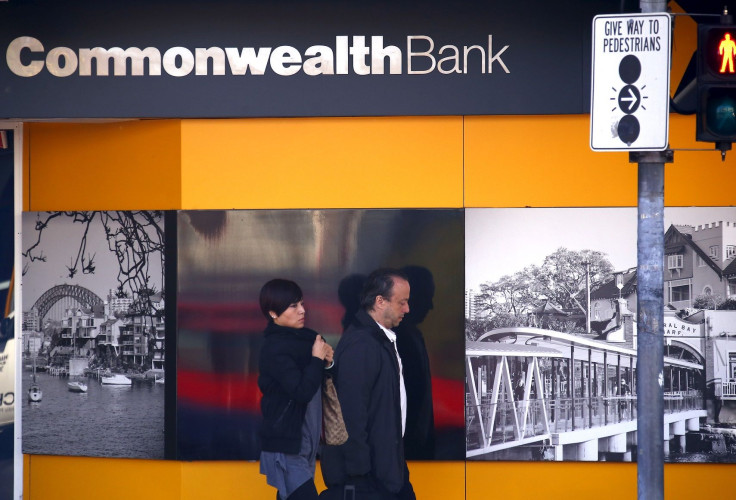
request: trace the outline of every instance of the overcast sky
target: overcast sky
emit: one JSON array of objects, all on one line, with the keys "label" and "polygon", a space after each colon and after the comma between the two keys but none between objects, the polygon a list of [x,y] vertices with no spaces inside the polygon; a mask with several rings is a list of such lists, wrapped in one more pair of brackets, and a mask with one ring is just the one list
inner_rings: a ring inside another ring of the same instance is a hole
[{"label": "overcast sky", "polygon": [[[481,283],[496,280],[505,275],[510,275],[530,265],[541,265],[545,257],[561,247],[573,250],[596,250],[606,253],[615,270],[621,270],[636,266],[637,212],[635,208],[520,208],[498,209],[466,209],[466,289],[478,290]],[[736,207],[667,207],[665,211],[664,230],[672,224],[698,225],[718,221],[730,221],[736,223]]]},{"label": "overcast sky", "polygon": [[[43,293],[54,286],[64,284],[77,285],[87,288],[104,300],[109,289],[117,289],[118,283],[116,279],[119,267],[114,253],[109,250],[102,225],[97,216],[87,236],[87,253],[94,255],[95,274],[82,274],[81,269],[73,278],[69,278],[67,267],[76,258],[84,228],[82,224],[73,224],[70,217],[58,217],[51,222],[44,231],[41,245],[34,252],[37,256],[42,250],[47,262],[35,261],[29,264],[27,273],[22,278],[22,292],[23,310],[28,310]],[[23,212],[23,220],[22,247],[24,252],[37,239],[37,233],[34,228],[39,212]],[[161,289],[160,260],[150,259],[150,274],[157,290]],[[46,212],[41,212],[41,218],[47,216]],[[28,259],[23,258],[23,264],[29,263]]]}]

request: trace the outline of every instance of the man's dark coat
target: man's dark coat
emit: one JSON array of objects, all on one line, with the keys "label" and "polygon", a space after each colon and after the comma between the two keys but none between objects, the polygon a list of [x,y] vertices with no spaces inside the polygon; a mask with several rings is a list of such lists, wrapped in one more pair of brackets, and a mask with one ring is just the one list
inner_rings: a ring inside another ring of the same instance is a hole
[{"label": "man's dark coat", "polygon": [[325,482],[328,487],[359,482],[355,478],[367,478],[384,492],[393,494],[412,488],[408,483],[408,472],[404,456],[400,400],[399,366],[394,346],[377,324],[366,312],[361,310],[356,314],[355,319],[342,336],[335,351],[335,382],[349,438],[345,444],[338,446],[324,446],[321,465]]}]

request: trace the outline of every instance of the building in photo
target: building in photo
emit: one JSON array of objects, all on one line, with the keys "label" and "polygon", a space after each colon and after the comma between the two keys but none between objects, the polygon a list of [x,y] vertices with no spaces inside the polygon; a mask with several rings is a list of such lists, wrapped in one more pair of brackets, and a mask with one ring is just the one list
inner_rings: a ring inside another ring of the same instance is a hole
[{"label": "building in photo", "polygon": [[736,297],[736,280],[732,275],[736,258],[736,220],[705,223],[696,227],[671,225],[665,235],[665,302],[671,304],[676,308],[683,309],[692,308],[697,297],[711,298],[715,301]]}]

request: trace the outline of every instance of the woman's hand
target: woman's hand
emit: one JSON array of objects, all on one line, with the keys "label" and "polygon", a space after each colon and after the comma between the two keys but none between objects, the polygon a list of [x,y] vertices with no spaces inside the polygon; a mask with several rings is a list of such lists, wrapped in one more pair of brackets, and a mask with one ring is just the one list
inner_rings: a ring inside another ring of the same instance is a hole
[{"label": "woman's hand", "polygon": [[326,360],[329,352],[330,361],[332,357],[332,349],[330,345],[325,342],[321,335],[317,335],[313,344],[312,349],[312,356],[316,357],[322,360]]},{"label": "woman's hand", "polygon": [[327,343],[325,342],[326,347],[327,345],[328,351],[324,359],[325,362],[328,367],[332,366],[333,361],[334,351],[332,347]]}]

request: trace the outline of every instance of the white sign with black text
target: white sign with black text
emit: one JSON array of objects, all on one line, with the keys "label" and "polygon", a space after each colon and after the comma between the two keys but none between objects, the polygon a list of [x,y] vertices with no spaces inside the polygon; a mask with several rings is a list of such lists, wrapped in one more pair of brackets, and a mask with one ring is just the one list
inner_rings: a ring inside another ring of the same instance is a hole
[{"label": "white sign with black text", "polygon": [[669,121],[671,38],[671,17],[665,13],[649,14],[607,15],[596,16],[593,21],[593,31],[590,146],[593,151],[661,151],[667,149]]}]

